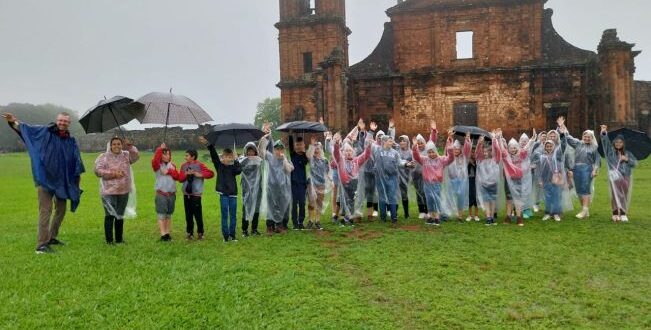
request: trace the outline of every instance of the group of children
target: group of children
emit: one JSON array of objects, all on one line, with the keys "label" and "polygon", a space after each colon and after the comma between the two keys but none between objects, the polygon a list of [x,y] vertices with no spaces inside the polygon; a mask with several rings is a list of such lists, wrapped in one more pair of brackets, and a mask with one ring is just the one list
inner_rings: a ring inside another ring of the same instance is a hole
[{"label": "group of children", "polygon": [[[585,131],[580,141],[570,135],[561,116],[556,130],[537,134],[535,129],[531,138],[523,134],[518,142],[514,138],[507,142],[499,128],[475,140],[468,133],[459,141],[450,129],[441,155],[437,147],[438,134],[436,123],[432,122],[428,141],[420,134],[411,140],[404,135],[395,140],[395,124],[390,120],[387,135],[372,122],[367,130],[363,119],[344,137],[339,133],[326,132],[324,144],[312,137],[308,148],[302,138],[289,138],[289,158],[285,153],[285,145],[280,141],[272,141],[270,124],[263,125],[264,135],[258,143],[250,142],[244,148],[242,156],[238,158],[234,150],[224,149],[221,155],[203,137],[199,141],[207,146],[217,175],[216,191],[220,196],[222,232],[225,242],[236,241],[238,187],[237,176],[241,176],[242,204],[242,236],[259,235],[258,228],[260,216],[266,220],[266,232],[270,235],[287,231],[290,216],[294,230],[323,229],[320,221],[328,203],[332,203],[332,221],[342,226],[351,226],[365,217],[372,222],[376,216],[395,225],[398,218],[398,200],[402,203],[405,218],[409,218],[409,195],[415,195],[420,219],[431,225],[438,225],[449,219],[479,221],[479,209],[484,211],[486,225],[495,225],[499,207],[506,206],[504,223],[516,222],[520,226],[544,203],[544,220],[561,220],[561,215],[572,207],[571,197],[574,190],[581,200],[582,210],[576,217],[582,219],[588,217],[593,190],[593,180],[601,166],[596,137],[592,131]],[[156,174],[156,208],[162,241],[170,240],[170,221],[174,210],[177,181],[182,182],[186,220],[186,239],[194,239],[194,222],[197,226],[197,239],[203,239],[204,231],[201,200],[205,180],[214,177],[216,173],[197,160],[197,152],[191,149],[186,152],[184,165],[177,169],[171,161],[171,152],[164,144],[155,150],[152,166]],[[624,139],[616,139],[612,144],[602,126],[602,138],[606,149],[612,192],[614,221],[628,221],[627,212],[630,199],[630,175],[635,163],[634,157],[624,148]],[[325,197],[332,191],[332,201]]]}]

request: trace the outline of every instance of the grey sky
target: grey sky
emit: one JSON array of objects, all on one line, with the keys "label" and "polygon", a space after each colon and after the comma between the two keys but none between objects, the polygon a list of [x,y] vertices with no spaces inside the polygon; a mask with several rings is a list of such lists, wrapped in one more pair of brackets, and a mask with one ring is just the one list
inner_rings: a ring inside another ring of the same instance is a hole
[{"label": "grey sky", "polygon": [[[4,105],[11,102],[52,103],[68,107],[82,113],[104,96],[122,95],[137,98],[151,91],[165,91],[173,86],[175,92],[190,97],[205,108],[217,122],[252,122],[257,102],[267,97],[279,96],[280,92],[275,86],[279,78],[277,32],[273,25],[278,19],[278,0],[233,1],[213,0],[0,0],[0,104]],[[617,28],[621,39],[636,44],[636,49],[645,51],[637,58],[636,80],[651,80],[651,19],[651,0],[549,0],[546,6],[554,9],[554,24],[559,33],[568,41],[581,48],[595,50],[604,28]],[[347,0],[348,25],[353,32],[350,38],[350,64],[358,62],[370,53],[379,40],[384,22],[388,20],[384,11],[395,4],[397,0]]]}]

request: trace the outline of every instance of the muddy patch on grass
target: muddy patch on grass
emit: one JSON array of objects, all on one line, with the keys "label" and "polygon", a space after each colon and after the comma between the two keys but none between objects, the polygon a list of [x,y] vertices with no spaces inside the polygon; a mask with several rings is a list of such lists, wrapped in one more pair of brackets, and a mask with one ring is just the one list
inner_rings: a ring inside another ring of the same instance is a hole
[{"label": "muddy patch on grass", "polygon": [[383,236],[381,232],[373,230],[363,229],[354,229],[345,235],[347,239],[348,238],[352,238],[366,241],[375,239],[379,238]]}]

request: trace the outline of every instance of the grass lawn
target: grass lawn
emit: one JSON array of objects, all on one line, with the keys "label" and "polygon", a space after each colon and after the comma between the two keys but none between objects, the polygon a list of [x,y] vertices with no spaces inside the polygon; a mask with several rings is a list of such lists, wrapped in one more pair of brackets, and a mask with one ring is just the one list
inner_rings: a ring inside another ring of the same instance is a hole
[{"label": "grass lawn", "polygon": [[[36,255],[37,201],[27,154],[0,154],[0,328],[295,328],[326,329],[357,328],[416,329],[453,328],[651,328],[651,221],[644,210],[651,204],[651,168],[643,162],[635,172],[633,205],[630,224],[611,224],[605,172],[597,179],[595,200],[590,220],[578,221],[569,213],[561,223],[540,221],[540,214],[523,228],[513,225],[485,226],[480,223],[448,223],[438,228],[427,227],[416,219],[400,221],[400,227],[392,230],[384,223],[362,224],[353,229],[336,227],[324,218],[324,232],[290,232],[283,236],[249,238],[225,245],[220,238],[218,200],[214,190],[214,180],[210,180],[203,200],[207,240],[185,242],[182,200],[178,199],[171,244],[160,243],[153,205],[153,174],[150,167],[151,154],[144,153],[134,168],[138,189],[138,218],[125,223],[126,246],[106,246],[103,236],[103,212],[98,193],[98,179],[91,173],[96,154],[84,154],[87,172],[82,179],[84,194],[78,212],[66,216],[59,238],[67,244],[52,255]],[[177,165],[182,157],[181,151],[174,154]]]}]

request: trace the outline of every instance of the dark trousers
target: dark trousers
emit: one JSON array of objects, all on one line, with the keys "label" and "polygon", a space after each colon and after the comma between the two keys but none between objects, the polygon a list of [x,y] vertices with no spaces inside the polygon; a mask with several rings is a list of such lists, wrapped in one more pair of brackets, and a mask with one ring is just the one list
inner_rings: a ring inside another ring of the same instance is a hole
[{"label": "dark trousers", "polygon": [[233,196],[229,196],[221,195],[220,198],[221,212],[221,216],[222,232],[224,239],[235,238],[236,228],[236,217],[237,201],[237,197]]},{"label": "dark trousers", "polygon": [[306,196],[307,188],[305,184],[292,183],[292,188],[291,186],[292,194],[292,199],[291,216],[294,228],[297,228],[304,223],[305,218],[305,214]]},{"label": "dark trousers", "polygon": [[105,238],[107,243],[114,243],[114,231],[115,233],[115,242],[119,243],[123,243],[123,227],[124,223],[123,216],[128,202],[129,194],[125,194],[123,195],[112,195],[102,196],[102,198],[105,214],[104,222]]},{"label": "dark trousers", "polygon": [[[249,226],[249,219],[246,218],[247,211],[246,210],[246,206],[242,206],[242,229],[244,233],[247,233]],[[253,219],[250,219],[252,224],[251,228],[252,232],[258,231],[257,230],[259,222],[259,212],[255,212],[253,215]]]},{"label": "dark trousers", "polygon": [[196,219],[197,227],[197,233],[204,235],[204,228],[202,211],[201,196],[196,196],[184,195],[184,204],[186,223],[186,234],[194,234],[194,222]]},{"label": "dark trousers", "polygon": [[113,234],[113,230],[115,230],[115,242],[119,243],[123,243],[123,230],[124,220],[117,220],[114,216],[108,215],[110,216],[105,216],[104,223],[105,235],[105,239],[107,243],[114,243]]}]

